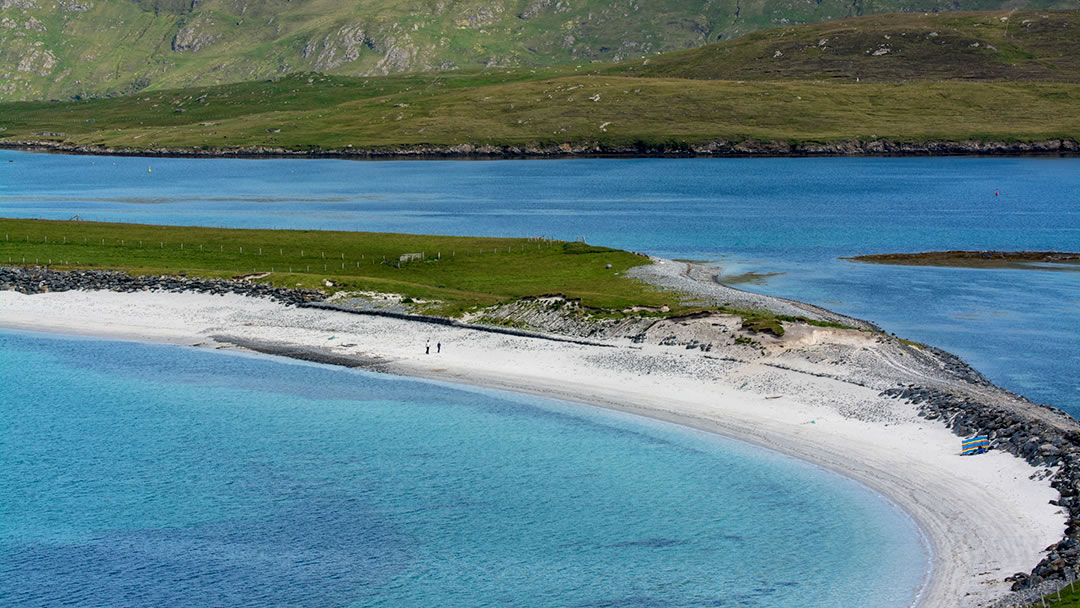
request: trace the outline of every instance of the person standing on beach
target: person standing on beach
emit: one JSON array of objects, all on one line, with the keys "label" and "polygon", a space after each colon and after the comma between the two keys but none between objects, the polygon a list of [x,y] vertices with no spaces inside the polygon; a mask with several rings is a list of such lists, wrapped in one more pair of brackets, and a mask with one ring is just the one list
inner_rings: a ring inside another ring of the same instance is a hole
[{"label": "person standing on beach", "polygon": [[439,342],[437,342],[437,354],[440,353],[441,353],[441,341]]},{"label": "person standing on beach", "polygon": [[425,354],[430,354],[430,341],[427,341],[425,348]]}]

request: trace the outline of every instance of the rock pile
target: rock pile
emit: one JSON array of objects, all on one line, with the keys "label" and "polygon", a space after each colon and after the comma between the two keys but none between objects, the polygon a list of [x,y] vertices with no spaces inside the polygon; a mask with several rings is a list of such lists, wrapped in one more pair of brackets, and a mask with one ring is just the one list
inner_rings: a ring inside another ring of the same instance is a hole
[{"label": "rock pile", "polygon": [[[1068,513],[1067,525],[1062,540],[1047,548],[1048,554],[1030,573],[1018,573],[1006,580],[1013,580],[1013,592],[1036,588],[1043,594],[1076,580],[1080,571],[1080,432],[1064,430],[1052,423],[1054,418],[1068,419],[1068,415],[1054,408],[1027,402],[1037,415],[1024,414],[998,407],[969,396],[960,396],[941,391],[909,384],[885,390],[880,395],[905,400],[918,406],[918,415],[928,420],[941,420],[957,435],[964,438],[984,434],[989,437],[992,449],[1002,450],[1021,458],[1047,475],[1052,475],[1051,484],[1060,494],[1060,499],[1051,502],[1061,507]],[[1049,471],[1057,466],[1057,472]]]},{"label": "rock pile", "polygon": [[182,276],[131,276],[122,272],[89,270],[83,271],[57,271],[45,268],[0,267],[0,290],[12,290],[27,294],[76,290],[103,290],[119,292],[147,291],[194,292],[220,295],[233,294],[255,297],[266,297],[286,305],[298,305],[324,300],[327,296],[319,291],[281,288],[270,285],[240,280],[224,280],[189,278]]},{"label": "rock pile", "polygon": [[942,371],[962,381],[974,386],[987,387],[994,385],[978,372],[972,368],[960,358],[939,348],[924,344],[919,347],[923,352],[933,356],[942,367]]}]

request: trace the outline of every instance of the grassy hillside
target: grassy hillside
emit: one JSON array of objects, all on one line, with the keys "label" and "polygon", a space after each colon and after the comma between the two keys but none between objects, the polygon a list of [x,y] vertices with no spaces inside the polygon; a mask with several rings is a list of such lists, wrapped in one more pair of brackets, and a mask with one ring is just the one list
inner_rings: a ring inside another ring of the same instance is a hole
[{"label": "grassy hillside", "polygon": [[[680,307],[676,294],[658,292],[644,284],[620,276],[630,267],[648,263],[648,259],[628,252],[576,243],[527,239],[505,239],[324,231],[252,230],[0,219],[0,264],[45,265],[58,269],[92,268],[121,270],[134,274],[184,274],[194,277],[223,277],[259,273],[271,273],[260,280],[284,287],[322,288],[328,279],[339,289],[390,292],[428,301],[428,312],[453,315],[467,309],[534,296],[562,293],[570,298],[580,298],[584,306],[618,310],[633,305]],[[424,259],[393,265],[404,253],[424,253]]]},{"label": "grassy hillside", "polygon": [[599,76],[566,77],[464,88],[418,86],[405,91],[398,80],[379,89],[370,83],[297,74],[277,82],[168,92],[103,101],[61,104],[11,104],[0,114],[1,142],[25,139],[148,151],[160,148],[229,148],[259,146],[303,150],[335,150],[459,145],[536,145],[589,142],[611,146],[684,142],[761,140],[828,141],[851,138],[889,138],[909,141],[983,139],[1034,140],[1080,137],[1080,84],[923,82],[899,84],[833,84],[809,82],[767,82],[697,81]]},{"label": "grassy hillside", "polygon": [[809,79],[876,82],[943,79],[1080,82],[1080,55],[1075,46],[1080,39],[1080,12],[1027,11],[937,14],[897,14],[774,29],[751,34],[726,44],[716,44],[650,58],[647,63],[637,62],[619,67],[612,71],[642,76],[740,80]]},{"label": "grassy hillside", "polygon": [[297,71],[359,76],[407,72],[623,61],[734,38],[763,28],[898,11],[925,12],[1011,8],[1075,8],[1075,0],[729,0],[410,0],[401,3],[384,0],[96,0],[0,0],[0,100],[67,99],[255,80]]},{"label": "grassy hillside", "polygon": [[[914,141],[984,139],[1020,141],[1080,138],[1080,70],[1071,42],[1080,31],[1078,13],[999,13],[947,16],[890,16],[780,29],[694,50],[653,57],[650,61],[597,66],[587,71],[576,66],[354,78],[301,72],[268,81],[141,93],[120,98],[60,103],[26,102],[5,104],[0,112],[0,141],[54,141],[72,145],[155,151],[165,148],[204,148],[212,151],[263,146],[277,149],[339,151],[367,149],[445,147],[463,144],[504,146],[597,145],[607,147],[686,145],[716,140],[743,141],[830,142],[849,139]],[[972,54],[956,59],[955,49],[970,49]],[[892,51],[874,55],[881,44]]]}]

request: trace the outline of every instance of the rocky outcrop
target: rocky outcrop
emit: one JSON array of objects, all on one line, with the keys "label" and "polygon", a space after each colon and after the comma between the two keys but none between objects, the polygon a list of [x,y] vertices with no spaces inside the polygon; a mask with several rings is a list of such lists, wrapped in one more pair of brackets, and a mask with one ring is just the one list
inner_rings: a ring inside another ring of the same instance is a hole
[{"label": "rocky outcrop", "polygon": [[37,47],[29,51],[20,58],[16,68],[18,72],[32,73],[36,75],[44,77],[49,75],[57,63],[57,57],[49,50],[41,47]]},{"label": "rocky outcrop", "polygon": [[399,38],[391,38],[387,40],[383,56],[376,64],[374,71],[369,74],[378,74],[387,75],[391,73],[412,71],[417,68],[419,49],[407,35]]},{"label": "rocky outcrop", "polygon": [[473,7],[466,10],[458,21],[458,26],[476,29],[494,24],[500,19],[504,9],[501,4],[488,5]]},{"label": "rocky outcrop", "polygon": [[94,6],[93,2],[76,0],[55,0],[57,5],[61,11],[68,12],[84,12],[93,8]]},{"label": "rocky outcrop", "polygon": [[531,4],[520,13],[518,14],[518,18],[524,20],[530,19],[538,15],[542,10],[555,4],[555,0],[537,0]]},{"label": "rocky outcrop", "polygon": [[341,26],[339,29],[320,38],[312,39],[303,49],[302,56],[311,62],[313,69],[320,70],[329,70],[359,59],[364,50],[376,51],[375,43],[362,26],[354,23]]},{"label": "rocky outcrop", "polygon": [[221,37],[214,29],[215,24],[211,17],[204,15],[200,15],[181,26],[173,39],[171,45],[172,50],[176,52],[196,52],[215,43]]}]

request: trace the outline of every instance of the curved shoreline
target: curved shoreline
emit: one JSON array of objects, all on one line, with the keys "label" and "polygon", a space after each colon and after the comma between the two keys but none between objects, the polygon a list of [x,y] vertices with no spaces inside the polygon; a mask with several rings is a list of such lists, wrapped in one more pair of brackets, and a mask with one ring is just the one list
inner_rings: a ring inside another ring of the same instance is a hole
[{"label": "curved shoreline", "polygon": [[[466,386],[524,394],[625,413],[710,433],[779,453],[824,469],[853,481],[877,495],[911,522],[927,555],[927,562],[911,608],[937,608],[942,598],[935,597],[934,588],[937,556],[945,554],[945,546],[939,536],[928,534],[926,529],[935,529],[939,524],[921,517],[923,509],[919,504],[911,502],[907,494],[897,492],[895,487],[879,479],[880,472],[868,468],[865,474],[853,474],[852,465],[843,454],[824,458],[820,450],[808,450],[796,440],[759,435],[757,426],[743,426],[680,413],[677,407],[658,409],[647,401],[628,401],[625,394],[603,396],[591,391],[588,384],[573,386],[540,385],[499,376],[458,376],[448,380],[443,372],[388,366],[378,359],[355,356],[333,356],[317,349],[219,336],[211,336],[216,343],[265,356],[290,358],[321,364],[361,369],[368,372],[383,373],[436,382],[453,386]],[[935,600],[929,604],[926,598]]]},{"label": "curved shoreline", "polygon": [[860,485],[897,512],[910,523],[926,553],[927,560],[910,608],[937,608],[944,596],[938,597],[931,591],[941,544],[936,537],[927,534],[925,521],[918,516],[921,507],[900,499],[894,487],[875,478],[854,475],[844,459],[823,458],[819,452],[791,449],[788,444],[750,427],[742,428],[737,424],[726,424],[667,411],[627,404],[624,398],[604,398],[570,389],[558,390],[552,388],[477,377],[448,379],[440,373],[421,373],[383,367],[379,359],[356,356],[338,357],[321,352],[317,349],[265,342],[256,342],[216,336],[214,342],[187,345],[185,340],[165,339],[142,339],[132,335],[91,332],[74,332],[49,327],[7,326],[0,318],[0,329],[11,329],[15,331],[133,342],[148,344],[171,344],[213,349],[252,356],[301,361],[321,365],[359,369],[366,372],[392,375],[440,384],[460,390],[470,387],[480,389],[524,394],[552,400],[624,413],[708,433],[778,453],[837,475]]},{"label": "curved shoreline", "polygon": [[884,138],[869,140],[851,138],[829,142],[773,140],[748,140],[744,141],[710,140],[696,143],[615,145],[596,142],[577,143],[479,144],[409,144],[368,148],[300,149],[255,145],[230,148],[196,147],[116,148],[90,144],[74,144],[49,140],[0,140],[0,149],[86,155],[112,156],[204,158],[321,158],[363,160],[448,160],[572,158],[602,157],[621,158],[657,157],[693,157],[716,158],[749,157],[908,156],[1055,156],[1074,157],[1080,155],[1080,141],[1068,138],[1027,141],[933,140],[914,142]]},{"label": "curved shoreline", "polygon": [[[298,347],[307,351],[306,359],[333,356],[328,362],[398,374],[535,394],[625,411],[721,434],[769,448],[838,472],[880,492],[909,514],[929,540],[934,561],[919,606],[985,606],[1009,594],[1005,576],[1030,569],[1046,545],[1059,541],[1064,517],[1046,502],[1057,495],[1045,482],[1029,480],[1030,465],[1002,451],[967,459],[957,457],[958,440],[946,427],[920,419],[915,403],[880,395],[881,382],[872,377],[859,386],[833,365],[807,363],[806,357],[784,358],[783,345],[766,345],[785,366],[781,367],[740,352],[726,358],[650,344],[638,347],[619,339],[610,346],[539,341],[530,337],[477,332],[470,328],[432,326],[405,319],[359,316],[331,310],[287,307],[263,300],[195,294],[70,292],[26,296],[0,291],[0,326],[204,346],[238,348],[296,357]],[[852,352],[872,351],[875,337],[861,332],[815,329],[787,332],[799,349],[813,350],[821,337],[850,343]],[[438,359],[425,358],[418,349],[425,335],[453,346]],[[698,336],[715,324],[713,318],[687,322]],[[325,346],[327,333],[342,337],[333,348]],[[797,396],[774,398],[777,391]]]}]

